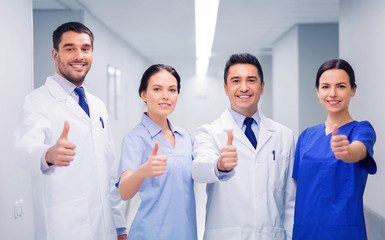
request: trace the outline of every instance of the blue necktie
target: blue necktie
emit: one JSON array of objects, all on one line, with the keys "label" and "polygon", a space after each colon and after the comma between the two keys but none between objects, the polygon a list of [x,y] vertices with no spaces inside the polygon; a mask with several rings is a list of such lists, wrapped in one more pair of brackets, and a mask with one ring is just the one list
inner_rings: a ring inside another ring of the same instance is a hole
[{"label": "blue necktie", "polygon": [[85,95],[84,88],[82,87],[77,87],[76,89],[75,87],[75,92],[78,94],[79,98],[79,104],[82,108],[87,114],[89,117],[89,108],[87,103],[85,99]]},{"label": "blue necktie", "polygon": [[246,119],[245,117],[244,124],[246,125],[245,134],[249,140],[252,144],[255,149],[257,145],[257,141],[254,132],[252,131],[251,126],[254,120],[253,118],[247,117]]}]

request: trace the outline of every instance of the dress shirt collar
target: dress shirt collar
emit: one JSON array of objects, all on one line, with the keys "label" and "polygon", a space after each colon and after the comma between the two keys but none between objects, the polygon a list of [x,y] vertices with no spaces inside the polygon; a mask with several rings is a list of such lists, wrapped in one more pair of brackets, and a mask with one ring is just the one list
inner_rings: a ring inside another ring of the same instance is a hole
[{"label": "dress shirt collar", "polygon": [[74,90],[77,86],[66,79],[60,75],[59,75],[56,71],[53,77],[53,78],[64,90],[64,91],[70,95],[74,92]]},{"label": "dress shirt collar", "polygon": [[[162,132],[162,128],[154,122],[151,118],[147,116],[147,112],[143,113],[143,114],[141,122],[149,132],[152,138]],[[174,134],[176,133],[181,134],[177,127],[173,126],[169,120],[167,120],[169,126],[171,130]]]},{"label": "dress shirt collar", "polygon": [[[238,126],[242,129],[246,116],[243,115],[235,111],[234,111],[230,106],[229,111],[235,122],[237,126]],[[257,110],[251,117],[254,119],[258,126],[260,126],[261,119],[259,114],[259,110]]]}]

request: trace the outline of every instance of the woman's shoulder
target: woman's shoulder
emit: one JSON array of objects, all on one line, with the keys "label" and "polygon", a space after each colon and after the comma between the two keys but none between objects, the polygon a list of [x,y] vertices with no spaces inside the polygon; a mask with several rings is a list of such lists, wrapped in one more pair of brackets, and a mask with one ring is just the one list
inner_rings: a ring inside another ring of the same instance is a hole
[{"label": "woman's shoulder", "polygon": [[320,124],[309,127],[302,131],[302,134],[301,132],[300,137],[302,137],[315,134],[324,133],[325,126],[323,122],[322,124]]},{"label": "woman's shoulder", "polygon": [[374,129],[370,122],[368,121],[353,121],[350,128],[352,130],[350,130],[353,134],[354,135],[362,135],[375,137],[376,134]]},{"label": "woman's shoulder", "polygon": [[147,135],[149,135],[147,130],[146,129],[143,125],[142,123],[139,123],[127,133],[124,137],[124,141],[129,141],[127,140],[134,141],[139,141],[137,140],[141,139]]},{"label": "woman's shoulder", "polygon": [[373,127],[369,121],[365,120],[363,121],[354,121],[352,122],[354,127],[364,127],[373,128]]}]

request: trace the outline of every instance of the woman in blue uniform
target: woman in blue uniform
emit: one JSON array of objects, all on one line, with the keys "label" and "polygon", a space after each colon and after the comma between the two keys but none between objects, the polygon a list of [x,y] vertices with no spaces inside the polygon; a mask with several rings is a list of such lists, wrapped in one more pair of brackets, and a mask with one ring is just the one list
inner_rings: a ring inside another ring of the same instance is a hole
[{"label": "woman in blue uniform", "polygon": [[360,240],[367,239],[363,211],[363,195],[368,174],[374,174],[377,168],[373,156],[373,148],[376,138],[375,131],[368,121],[359,122],[354,120],[349,113],[348,109],[350,100],[355,94],[357,87],[353,70],[349,63],[341,59],[328,60],[321,65],[317,73],[316,82],[316,89],[320,102],[327,111],[327,118],[325,123],[311,127],[302,132],[297,143],[293,174],[293,178],[297,180],[297,190],[294,221],[293,239],[332,240],[339,239]]},{"label": "woman in blue uniform", "polygon": [[141,203],[136,214],[128,235],[128,239],[155,240],[178,240],[182,239],[191,240],[197,239],[195,203],[191,171],[192,157],[192,142],[189,134],[182,129],[172,124],[167,117],[174,111],[180,89],[180,78],[175,69],[167,65],[158,64],[151,66],[144,72],[139,89],[139,95],[147,106],[147,111],[143,114],[141,122],[124,137],[122,144],[120,171],[119,189],[122,199],[126,200],[132,198],[138,191],[141,199]]}]

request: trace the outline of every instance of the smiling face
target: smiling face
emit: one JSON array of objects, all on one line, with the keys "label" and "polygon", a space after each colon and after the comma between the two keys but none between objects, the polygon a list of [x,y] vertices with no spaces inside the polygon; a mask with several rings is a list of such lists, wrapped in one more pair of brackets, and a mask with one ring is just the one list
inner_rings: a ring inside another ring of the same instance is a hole
[{"label": "smiling face", "polygon": [[332,69],[324,72],[320,77],[319,82],[319,86],[317,90],[317,94],[319,98],[321,103],[325,108],[329,114],[338,113],[348,113],[348,107],[350,102],[350,98],[354,96],[357,88],[352,88],[349,81],[349,77],[347,73],[343,70],[339,69]]},{"label": "smiling face", "polygon": [[147,103],[147,115],[156,122],[159,120],[163,120],[167,118],[168,115],[172,113],[175,107],[178,98],[177,81],[175,77],[169,72],[165,70],[161,70],[150,77],[148,81],[147,89],[139,94],[143,100],[143,101]]},{"label": "smiling face", "polygon": [[260,97],[263,93],[264,85],[264,81],[261,85],[261,80],[258,71],[257,67],[251,64],[236,64],[229,67],[228,75],[224,86],[226,94],[229,98],[231,104],[231,108],[235,111],[245,116],[250,117],[256,112],[258,108],[258,104]]},{"label": "smiling face", "polygon": [[79,33],[72,31],[67,31],[62,34],[61,40],[58,47],[58,50],[54,49],[52,51],[52,56],[56,64],[56,72],[60,75],[65,78],[69,81],[78,86],[82,85],[84,81],[86,75],[91,67],[93,56],[93,51],[91,41],[89,35],[85,33]]}]

